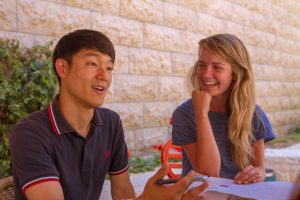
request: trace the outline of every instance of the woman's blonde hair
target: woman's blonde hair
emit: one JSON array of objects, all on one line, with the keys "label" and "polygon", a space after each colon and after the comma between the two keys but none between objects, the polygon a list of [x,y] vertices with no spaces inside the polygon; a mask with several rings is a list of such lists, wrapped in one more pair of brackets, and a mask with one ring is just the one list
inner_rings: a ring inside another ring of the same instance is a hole
[{"label": "woman's blonde hair", "polygon": [[[238,167],[242,169],[248,165],[253,158],[253,150],[252,145],[254,141],[254,137],[252,131],[252,120],[255,108],[255,89],[252,69],[249,56],[245,46],[236,36],[228,34],[218,34],[202,39],[199,43],[199,57],[204,47],[215,53],[231,65],[234,79],[231,86],[228,99],[226,103],[226,109],[229,115],[228,126],[228,138],[230,142],[233,157]],[[190,79],[190,83],[193,89],[201,89],[196,75],[197,71],[197,62],[189,73]]]}]

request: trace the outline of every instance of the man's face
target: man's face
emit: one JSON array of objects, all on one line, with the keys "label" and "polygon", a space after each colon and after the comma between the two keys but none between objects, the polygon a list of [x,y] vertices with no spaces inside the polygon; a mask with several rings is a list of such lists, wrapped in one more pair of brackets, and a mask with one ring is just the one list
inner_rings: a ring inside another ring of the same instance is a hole
[{"label": "man's face", "polygon": [[68,66],[67,71],[65,77],[61,77],[61,90],[60,92],[64,94],[64,98],[66,98],[79,106],[82,106],[88,108],[94,108],[102,105],[107,91],[110,85],[112,80],[112,76],[113,64],[112,59],[108,55],[92,49],[83,49],[76,53],[73,57],[71,66]]}]

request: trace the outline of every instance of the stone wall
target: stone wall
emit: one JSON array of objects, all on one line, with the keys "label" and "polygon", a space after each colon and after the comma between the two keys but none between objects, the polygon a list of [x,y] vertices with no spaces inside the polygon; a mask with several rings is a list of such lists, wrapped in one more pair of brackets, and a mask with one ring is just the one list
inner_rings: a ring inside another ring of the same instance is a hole
[{"label": "stone wall", "polygon": [[300,171],[300,144],[286,148],[278,149],[266,149],[265,152],[265,164],[266,168],[269,168],[275,171],[276,180],[283,181],[297,182],[300,175],[299,173]]},{"label": "stone wall", "polygon": [[185,78],[188,71],[197,58],[197,42],[203,37],[222,32],[235,34],[244,41],[251,55],[256,81],[258,102],[266,112],[276,132],[282,136],[287,133],[300,123],[300,2],[296,0],[226,0],[97,0],[0,0],[0,38],[18,38],[24,47],[29,47],[35,44],[43,44],[47,41],[55,39],[72,30],[82,28],[96,29],[108,35],[116,46],[117,56],[115,67],[113,83],[104,106],[111,108],[120,113],[125,130],[126,139],[131,149],[140,148],[165,141],[167,137],[169,118],[177,105],[190,96],[185,86]]}]

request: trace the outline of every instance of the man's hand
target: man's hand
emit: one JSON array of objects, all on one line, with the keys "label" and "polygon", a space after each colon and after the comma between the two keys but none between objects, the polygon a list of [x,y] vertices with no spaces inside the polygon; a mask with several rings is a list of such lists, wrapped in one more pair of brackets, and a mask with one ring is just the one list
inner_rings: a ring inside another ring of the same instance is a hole
[{"label": "man's hand", "polygon": [[193,171],[192,171],[186,175],[186,176],[176,183],[171,185],[159,185],[155,184],[155,180],[161,179],[166,175],[168,171],[168,167],[167,165],[163,165],[153,177],[151,177],[147,183],[141,196],[137,197],[136,200],[154,200],[158,199],[171,200],[187,200],[202,199],[202,197],[198,195],[205,190],[203,189],[207,188],[208,184],[209,183],[205,183],[186,192],[185,192],[192,182],[192,180],[193,176],[197,174]]}]

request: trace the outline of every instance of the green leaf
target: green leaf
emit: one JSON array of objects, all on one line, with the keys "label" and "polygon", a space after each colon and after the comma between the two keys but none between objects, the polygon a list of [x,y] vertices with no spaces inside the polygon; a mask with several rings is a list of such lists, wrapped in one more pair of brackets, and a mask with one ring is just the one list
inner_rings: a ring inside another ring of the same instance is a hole
[{"label": "green leaf", "polygon": [[6,40],[0,39],[0,119],[0,178],[11,174],[11,161],[8,143],[8,135],[11,128],[22,118],[33,112],[46,106],[49,101],[50,103],[58,90],[58,86],[55,73],[53,70],[51,58],[52,54],[50,47],[51,43],[35,46],[29,49],[22,49],[17,40]]}]

